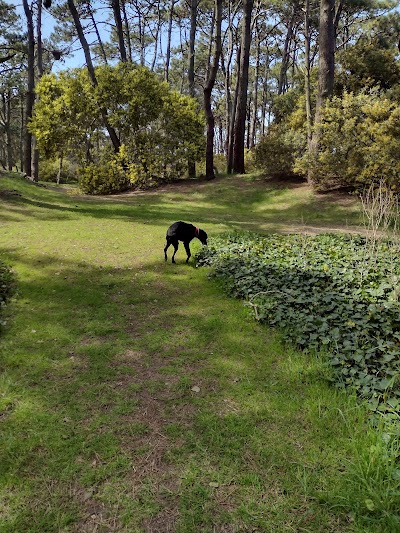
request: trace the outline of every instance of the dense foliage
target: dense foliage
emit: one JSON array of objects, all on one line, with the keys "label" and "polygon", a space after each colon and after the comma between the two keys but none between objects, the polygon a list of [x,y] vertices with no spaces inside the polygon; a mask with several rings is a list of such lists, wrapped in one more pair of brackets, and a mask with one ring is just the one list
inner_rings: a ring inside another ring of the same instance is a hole
[{"label": "dense foliage", "polygon": [[[81,184],[84,191],[93,194],[115,192],[128,188],[131,184],[148,185],[156,181],[180,177],[186,169],[188,160],[198,160],[204,153],[204,119],[195,100],[173,91],[146,68],[128,64],[120,64],[114,67],[104,66],[96,68],[98,85],[94,90],[85,68],[43,77],[37,86],[38,99],[31,128],[37,139],[39,149],[46,157],[65,157],[79,163]],[[107,109],[107,120],[117,133],[122,146],[117,153],[110,154],[110,145],[104,134],[102,110]]]},{"label": "dense foliage", "polygon": [[317,126],[320,131],[320,137],[319,152],[315,158],[307,157],[297,161],[297,166],[295,170],[311,171],[317,185],[323,186],[333,182],[343,185],[356,187],[362,184],[378,183],[382,179],[394,187],[399,187],[400,165],[398,155],[400,151],[400,109],[397,102],[391,101],[377,91],[373,91],[368,94],[363,93],[357,94],[345,92],[342,97],[335,97],[328,101],[322,113],[321,123]]},{"label": "dense foliage", "polygon": [[236,233],[211,240],[209,248],[203,249],[197,257],[198,265],[212,265],[215,277],[223,280],[227,290],[236,297],[245,299],[255,312],[256,318],[282,330],[288,338],[304,349],[321,350],[329,354],[329,361],[335,371],[338,385],[351,387],[369,400],[374,408],[396,410],[400,404],[400,290],[399,286],[400,266],[397,260],[400,250],[399,245],[389,241],[371,245],[364,237],[328,234],[316,236],[288,235],[274,235],[263,237],[254,234]]},{"label": "dense foliage", "polygon": [[321,122],[315,126],[319,133],[319,149],[314,155],[307,151],[307,138],[303,97],[299,97],[284,120],[270,129],[254,149],[256,165],[268,175],[312,174],[315,187],[326,189],[338,186],[350,187],[355,189],[373,183],[377,183],[383,179],[395,188],[399,187],[400,164],[397,155],[400,151],[400,109],[398,103],[376,88],[370,91],[357,93],[346,92],[327,101],[321,115]]},{"label": "dense foliage", "polygon": [[14,277],[12,272],[9,267],[0,261],[0,326],[4,324],[4,320],[2,318],[3,311],[6,304],[9,299],[13,293],[15,288],[14,285]]},{"label": "dense foliage", "polygon": [[267,134],[262,138],[253,151],[255,167],[261,169],[267,175],[273,177],[281,177],[290,176],[298,172],[303,173],[303,170],[295,169],[296,160],[304,154],[305,146],[305,136],[303,132],[299,133],[289,129],[285,126],[279,125],[272,125]]}]

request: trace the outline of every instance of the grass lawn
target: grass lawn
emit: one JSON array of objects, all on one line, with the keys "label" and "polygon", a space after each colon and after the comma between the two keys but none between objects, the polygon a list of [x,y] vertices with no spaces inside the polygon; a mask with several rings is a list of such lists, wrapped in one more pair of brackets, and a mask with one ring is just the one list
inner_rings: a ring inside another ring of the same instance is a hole
[{"label": "grass lawn", "polygon": [[[371,445],[371,433],[366,431],[364,411],[329,385],[323,361],[307,357],[281,342],[278,334],[255,323],[241,303],[226,297],[205,270],[186,265],[183,247],[177,252],[177,265],[163,263],[163,248],[167,226],[178,219],[193,222],[212,235],[232,227],[264,231],[315,230],[350,226],[358,221],[355,200],[342,197],[315,197],[305,185],[276,186],[248,177],[222,178],[212,183],[170,185],[161,190],[103,198],[75,197],[71,188],[40,188],[15,177],[0,176],[0,258],[14,267],[18,280],[19,294],[8,310],[8,321],[0,339],[0,532],[11,532],[293,532],[396,531],[364,504],[374,487],[358,492],[349,472]],[[194,253],[200,242],[191,244]]]}]

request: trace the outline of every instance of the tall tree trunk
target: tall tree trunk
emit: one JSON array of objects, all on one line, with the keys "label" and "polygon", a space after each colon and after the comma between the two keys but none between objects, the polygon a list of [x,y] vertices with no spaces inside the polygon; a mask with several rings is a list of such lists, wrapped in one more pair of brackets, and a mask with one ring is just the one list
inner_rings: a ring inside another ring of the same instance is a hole
[{"label": "tall tree trunk", "polygon": [[171,53],[172,26],[173,24],[174,7],[177,1],[178,0],[172,0],[170,9],[169,14],[168,22],[167,41],[166,58],[165,62],[164,75],[164,80],[168,82],[169,80],[169,72]]},{"label": "tall tree trunk", "polygon": [[[42,0],[38,0],[37,5],[36,33],[37,64],[37,81],[43,76],[43,57],[42,34]],[[32,159],[32,176],[35,182],[39,180],[39,151],[38,151],[36,138],[33,134],[32,141],[33,156]]]},{"label": "tall tree trunk", "polygon": [[245,131],[246,122],[247,102],[248,79],[250,46],[251,42],[251,17],[254,3],[253,0],[244,0],[243,8],[244,12],[242,31],[242,39],[240,63],[240,74],[235,125],[233,159],[233,171],[239,173],[245,173],[244,153]]},{"label": "tall tree trunk", "polygon": [[157,8],[157,24],[156,33],[154,39],[154,51],[152,63],[151,67],[151,71],[154,71],[155,69],[158,52],[158,46],[159,38],[161,31],[162,22],[161,21],[161,13],[160,4],[158,1]]},{"label": "tall tree trunk", "polygon": [[310,13],[310,0],[305,0],[305,14],[304,23],[305,29],[304,33],[305,39],[305,100],[307,128],[307,143],[308,151],[312,150],[311,149],[312,133],[312,124],[311,101],[310,76],[310,71],[311,67],[310,60],[310,19],[309,21]]},{"label": "tall tree trunk", "polygon": [[239,87],[241,74],[240,69],[241,46],[240,44],[237,50],[236,65],[236,82],[234,96],[233,101],[231,105],[231,111],[230,122],[229,127],[230,135],[228,143],[227,166],[227,171],[229,174],[233,172],[234,160],[235,133],[235,128]]},{"label": "tall tree trunk", "polygon": [[87,4],[89,13],[90,13],[90,17],[93,25],[99,45],[101,53],[101,55],[105,64],[108,64],[107,56],[105,50],[102,39],[101,38],[96,21],[94,16],[93,9],[89,1]]},{"label": "tall tree trunk", "polygon": [[25,106],[25,117],[24,140],[24,171],[27,176],[31,177],[32,171],[32,135],[28,129],[28,125],[29,121],[32,117],[34,102],[34,87],[35,83],[34,64],[34,43],[35,45],[33,18],[32,9],[28,4],[28,0],[23,0],[23,5],[27,22],[27,88]]},{"label": "tall tree trunk", "polygon": [[61,176],[63,167],[63,155],[62,152],[59,158],[59,164],[56,181],[57,185],[59,185],[61,180]]},{"label": "tall tree trunk", "polygon": [[[319,149],[319,130],[318,125],[320,121],[322,110],[326,101],[333,93],[334,82],[335,42],[335,31],[334,27],[335,7],[335,0],[321,0],[320,7],[319,40],[319,66],[318,89],[317,99],[314,123],[315,125],[311,145],[312,156],[317,157]],[[312,182],[312,176],[308,177]]]},{"label": "tall tree trunk", "polygon": [[20,98],[20,123],[19,146],[19,154],[21,173],[25,172],[24,148],[25,136],[25,98],[21,93]]},{"label": "tall tree trunk", "polygon": [[120,5],[119,0],[111,0],[112,9],[113,9],[114,20],[116,25],[116,29],[121,60],[121,61],[126,62],[127,60],[126,48],[125,45],[123,27],[121,13],[121,9]]},{"label": "tall tree trunk", "polygon": [[3,105],[4,123],[6,146],[6,166],[9,171],[11,171],[13,167],[12,141],[11,122],[11,105],[12,93],[11,89],[7,89],[6,93],[2,94]]},{"label": "tall tree trunk", "polygon": [[252,114],[250,135],[249,142],[249,147],[251,148],[255,147],[257,130],[258,114],[258,87],[260,64],[260,56],[261,42],[259,36],[259,31],[257,23],[256,26],[256,56],[254,78],[253,90],[252,107]]},{"label": "tall tree trunk", "polygon": [[287,71],[289,66],[290,52],[290,44],[293,36],[294,14],[293,14],[289,22],[286,35],[282,57],[282,60],[280,72],[278,86],[278,95],[279,95],[285,92],[287,83]]},{"label": "tall tree trunk", "polygon": [[140,48],[140,64],[141,66],[145,66],[145,42],[144,35],[145,33],[144,28],[145,22],[141,19],[143,19],[142,14],[140,10],[140,6],[137,5],[138,25],[139,38]]},{"label": "tall tree trunk", "polygon": [[[89,45],[85,37],[76,7],[73,0],[67,0],[68,4],[82,48],[84,52],[87,68],[93,87],[97,87],[98,84],[90,53]],[[100,111],[104,125],[108,132],[115,152],[119,152],[121,144],[114,128],[109,123],[106,109],[100,107]]]},{"label": "tall tree trunk", "polygon": [[128,19],[127,15],[126,6],[125,0],[121,0],[122,12],[123,13],[124,29],[125,32],[128,51],[127,50],[128,58],[129,62],[132,62],[132,49],[130,31]]},{"label": "tall tree trunk", "polygon": [[333,93],[334,82],[335,52],[335,31],[334,27],[335,5],[335,0],[321,0],[320,10],[319,45],[319,66],[318,89],[315,121],[319,122],[321,110],[325,102]]},{"label": "tall tree trunk", "polygon": [[220,63],[221,61],[221,70],[223,74],[224,78],[225,96],[225,112],[226,134],[226,140],[224,150],[226,157],[228,153],[228,149],[230,134],[230,121],[232,105],[230,85],[230,74],[228,69],[226,68],[224,58],[223,50],[221,50]]},{"label": "tall tree trunk", "polygon": [[216,23],[216,11],[214,7],[212,18],[210,26],[209,39],[208,46],[207,63],[205,80],[207,81],[209,79],[211,66],[214,38],[214,34]]},{"label": "tall tree trunk", "polygon": [[[197,16],[198,4],[199,0],[190,0],[190,27],[189,50],[189,59],[188,74],[189,92],[190,96],[195,97],[195,42],[197,26]],[[196,166],[194,161],[188,161],[188,178],[195,178],[196,174]]]},{"label": "tall tree trunk", "polygon": [[214,86],[218,69],[222,46],[221,37],[222,9],[222,4],[223,0],[215,0],[215,40],[213,61],[209,73],[204,90],[204,106],[207,122],[206,164],[206,179],[215,179],[214,166],[214,142],[215,122],[214,115],[212,111],[211,100],[212,91]]}]

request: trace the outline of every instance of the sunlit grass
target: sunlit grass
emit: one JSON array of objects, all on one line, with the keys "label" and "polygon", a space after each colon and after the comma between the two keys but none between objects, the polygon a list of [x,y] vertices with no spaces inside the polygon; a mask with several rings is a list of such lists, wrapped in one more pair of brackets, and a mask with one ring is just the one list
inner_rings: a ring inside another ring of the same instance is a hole
[{"label": "sunlit grass", "polygon": [[[372,437],[365,436],[365,413],[355,400],[335,391],[329,384],[323,360],[307,356],[282,343],[279,335],[255,323],[241,303],[225,297],[218,286],[208,280],[207,270],[185,265],[184,250],[177,252],[177,266],[163,263],[165,229],[179,218],[202,226],[211,235],[232,227],[288,230],[295,220],[341,224],[345,208],[330,204],[322,217],[320,205],[309,190],[274,189],[263,181],[236,177],[194,186],[184,192],[175,185],[162,192],[106,198],[86,198],[34,186],[19,179],[0,177],[0,190],[17,190],[22,195],[1,200],[0,256],[17,272],[19,294],[8,310],[9,319],[0,341],[0,417],[1,433],[0,530],[5,532],[82,531],[169,531],[183,532],[242,531],[375,531],[374,512],[366,509],[363,488],[353,500],[348,493],[357,494],[348,480],[352,464],[357,465],[356,442],[367,456]],[[352,223],[358,223],[356,208],[352,204],[345,210]],[[393,522],[379,521],[380,532]],[[192,252],[200,247],[193,243]]]}]

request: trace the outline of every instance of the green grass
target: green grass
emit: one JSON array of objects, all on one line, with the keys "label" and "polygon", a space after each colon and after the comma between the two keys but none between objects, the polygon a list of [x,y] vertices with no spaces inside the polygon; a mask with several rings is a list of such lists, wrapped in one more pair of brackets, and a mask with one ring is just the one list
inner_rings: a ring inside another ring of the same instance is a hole
[{"label": "green grass", "polygon": [[[306,187],[276,189],[260,180],[235,177],[197,185],[169,186],[166,190],[107,198],[73,197],[73,189],[41,189],[13,176],[0,178],[0,190],[18,191],[22,196],[3,194],[0,200],[0,257],[17,272],[19,294],[7,311],[10,316],[0,340],[0,470],[0,532],[150,531],[201,532],[228,531],[332,531],[396,531],[389,501],[368,510],[371,478],[365,474],[378,434],[366,430],[366,413],[353,399],[332,389],[323,360],[305,356],[282,342],[278,334],[254,322],[241,303],[225,297],[216,283],[208,281],[207,270],[184,264],[185,252],[179,250],[176,265],[163,263],[164,230],[175,220],[193,221],[212,235],[233,227],[258,230],[288,230],[298,225],[325,227],[358,222],[356,206],[314,197]],[[390,462],[397,452],[386,460],[387,446],[378,457]],[[375,475],[376,491],[381,484]],[[193,243],[192,252],[200,247]]]}]

